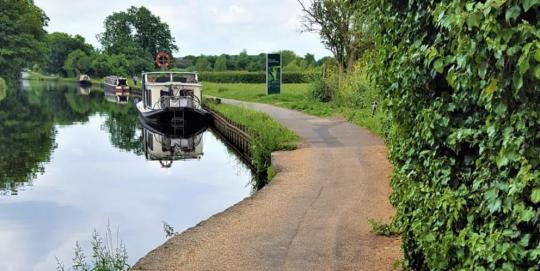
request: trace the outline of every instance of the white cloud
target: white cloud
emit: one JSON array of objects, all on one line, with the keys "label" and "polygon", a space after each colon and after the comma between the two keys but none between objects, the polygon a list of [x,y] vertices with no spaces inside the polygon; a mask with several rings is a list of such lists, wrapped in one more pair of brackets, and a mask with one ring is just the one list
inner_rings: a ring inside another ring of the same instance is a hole
[{"label": "white cloud", "polygon": [[214,8],[213,7],[212,12],[215,17],[215,22],[218,24],[234,25],[235,24],[244,24],[251,23],[253,19],[252,13],[243,7],[235,4],[229,6],[226,10],[222,11]]}]

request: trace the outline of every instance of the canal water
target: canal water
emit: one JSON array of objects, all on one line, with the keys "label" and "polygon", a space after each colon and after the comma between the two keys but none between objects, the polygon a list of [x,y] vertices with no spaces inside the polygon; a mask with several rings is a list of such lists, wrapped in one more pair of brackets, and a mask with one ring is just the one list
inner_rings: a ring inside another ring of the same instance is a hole
[{"label": "canal water", "polygon": [[148,126],[140,123],[136,109],[132,102],[121,104],[104,95],[100,88],[84,89],[76,85],[30,81],[23,83],[19,89],[10,91],[0,101],[0,270],[56,270],[58,258],[67,267],[71,267],[75,246],[78,241],[88,259],[91,257],[91,241],[94,230],[104,237],[108,227],[113,235],[113,241],[121,240],[124,244],[131,264],[167,239],[166,229],[180,232],[233,205],[252,193],[252,173],[236,154],[210,129],[201,128],[183,135],[181,131]]}]

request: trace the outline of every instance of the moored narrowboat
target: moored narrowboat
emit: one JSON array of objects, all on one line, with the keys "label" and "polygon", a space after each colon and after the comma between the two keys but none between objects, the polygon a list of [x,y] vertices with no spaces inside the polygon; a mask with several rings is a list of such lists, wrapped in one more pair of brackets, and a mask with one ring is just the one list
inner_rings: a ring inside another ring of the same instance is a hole
[{"label": "moored narrowboat", "polygon": [[142,100],[136,105],[142,117],[147,121],[162,123],[172,123],[181,124],[188,120],[206,121],[210,114],[202,108],[201,101],[202,97],[201,92],[202,85],[198,82],[198,77],[197,73],[183,72],[150,72],[142,74]]},{"label": "moored narrowboat", "polygon": [[114,76],[107,76],[104,81],[104,88],[105,96],[111,99],[111,101],[114,100],[119,103],[126,103],[129,99],[130,92],[130,88],[127,83],[127,79],[122,77]]},{"label": "moored narrowboat", "polygon": [[78,83],[81,85],[91,85],[92,83],[90,76],[89,76],[85,74],[80,74],[79,76]]}]

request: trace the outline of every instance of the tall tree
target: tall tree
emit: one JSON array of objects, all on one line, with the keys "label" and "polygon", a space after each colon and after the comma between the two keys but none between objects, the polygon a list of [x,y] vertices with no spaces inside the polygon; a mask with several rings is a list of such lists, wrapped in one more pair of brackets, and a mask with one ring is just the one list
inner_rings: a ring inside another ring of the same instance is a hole
[{"label": "tall tree", "polygon": [[280,51],[282,59],[282,65],[285,66],[289,65],[291,62],[295,61],[298,56],[293,52],[295,51],[287,50],[284,50]]},{"label": "tall tree", "polygon": [[207,71],[211,70],[211,67],[206,56],[201,56],[197,58],[197,60],[195,66],[196,71],[200,72]]},{"label": "tall tree", "polygon": [[89,44],[86,43],[84,38],[79,35],[71,36],[65,33],[56,32],[47,35],[46,43],[47,45],[47,58],[45,67],[45,71],[49,73],[67,75],[67,74],[63,67],[67,58],[70,53],[76,50],[80,50],[89,55],[93,52],[93,47]]},{"label": "tall tree", "polygon": [[308,1],[298,0],[304,12],[303,23],[304,30],[306,31],[319,33],[323,43],[333,54],[338,64],[340,75],[352,69],[355,63],[365,50],[371,48],[373,43],[368,34],[368,28],[361,10],[366,7],[368,1],[364,0],[357,1],[345,0],[312,0]]},{"label": "tall tree", "polygon": [[214,71],[225,71],[227,68],[227,63],[226,56],[224,55],[222,55],[217,58],[215,63],[214,66]]},{"label": "tall tree", "polygon": [[158,52],[163,51],[167,52],[171,54],[178,49],[172,36],[168,25],[160,20],[160,18],[154,15],[146,7],[136,7],[132,6],[125,12],[117,12],[107,17],[104,23],[105,28],[105,32],[98,35],[98,39],[101,43],[105,51],[112,54],[117,54],[124,53],[128,50],[133,50],[133,48],[140,48],[154,57]]},{"label": "tall tree", "polygon": [[20,72],[24,67],[28,67],[33,63],[42,58],[43,54],[45,50],[44,41],[46,33],[43,27],[47,25],[48,18],[42,10],[34,4],[32,0],[0,0],[0,77],[4,77],[14,79],[19,77]]},{"label": "tall tree", "polygon": [[247,70],[247,66],[249,63],[249,57],[246,50],[244,49],[243,49],[237,58],[237,66],[239,70]]},{"label": "tall tree", "polygon": [[89,73],[91,61],[89,57],[83,50],[77,49],[69,54],[64,64],[63,68],[66,72],[68,76],[75,76],[81,73]]}]

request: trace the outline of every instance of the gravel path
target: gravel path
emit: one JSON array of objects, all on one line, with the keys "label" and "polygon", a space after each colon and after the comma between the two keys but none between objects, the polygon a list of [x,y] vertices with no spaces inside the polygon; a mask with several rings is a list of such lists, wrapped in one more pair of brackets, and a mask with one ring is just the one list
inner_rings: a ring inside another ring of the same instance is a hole
[{"label": "gravel path", "polygon": [[269,105],[223,100],[226,103],[249,107],[269,114],[287,127],[297,132],[302,139],[301,147],[294,151],[273,153],[273,164],[279,172],[271,183],[251,197],[214,216],[168,241],[138,261],[132,270],[391,270],[394,262],[400,258],[399,239],[377,236],[371,233],[367,220],[371,218],[387,220],[395,213],[388,199],[390,194],[389,179],[391,168],[386,156],[386,148],[382,140],[368,131],[342,120],[331,120],[306,115],[302,113]]}]

